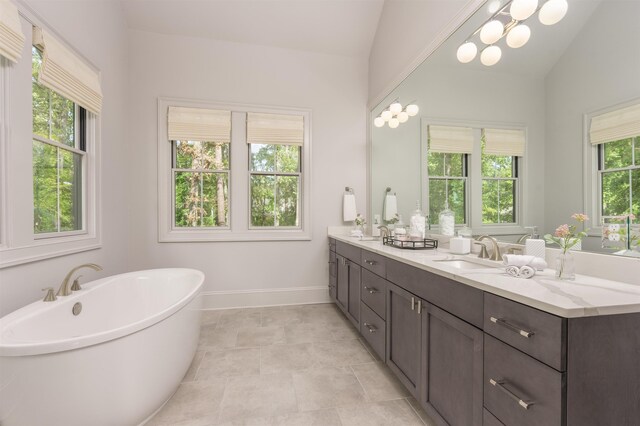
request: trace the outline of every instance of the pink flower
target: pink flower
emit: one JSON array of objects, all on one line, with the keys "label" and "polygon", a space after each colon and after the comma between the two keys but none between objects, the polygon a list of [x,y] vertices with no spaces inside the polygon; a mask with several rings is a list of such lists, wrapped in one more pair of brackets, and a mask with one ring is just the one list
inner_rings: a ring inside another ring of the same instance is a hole
[{"label": "pink flower", "polygon": [[578,213],[574,213],[571,217],[576,220],[580,222],[584,222],[588,220],[589,220],[589,218],[586,214]]},{"label": "pink flower", "polygon": [[565,238],[569,236],[570,234],[569,226],[567,224],[563,224],[556,229],[554,235],[557,237],[561,238]]}]

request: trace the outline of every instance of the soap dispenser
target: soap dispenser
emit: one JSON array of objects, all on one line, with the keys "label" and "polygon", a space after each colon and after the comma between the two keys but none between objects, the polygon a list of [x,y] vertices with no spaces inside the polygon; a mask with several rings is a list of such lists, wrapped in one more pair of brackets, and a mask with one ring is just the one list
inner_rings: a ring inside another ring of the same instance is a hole
[{"label": "soap dispenser", "polygon": [[544,240],[539,239],[539,235],[537,231],[537,226],[532,226],[530,227],[525,227],[525,229],[531,229],[531,236],[525,242],[525,254],[545,259],[545,253],[546,245]]},{"label": "soap dispenser", "polygon": [[424,214],[420,208],[420,204],[419,199],[416,203],[416,209],[413,213],[410,219],[410,237],[413,239],[424,239],[426,226],[425,225],[426,222]]}]

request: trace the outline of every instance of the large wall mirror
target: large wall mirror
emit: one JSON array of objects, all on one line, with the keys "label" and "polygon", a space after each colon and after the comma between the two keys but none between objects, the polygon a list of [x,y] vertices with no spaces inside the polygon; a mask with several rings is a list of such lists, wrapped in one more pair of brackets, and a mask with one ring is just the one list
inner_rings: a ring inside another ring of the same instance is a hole
[{"label": "large wall mirror", "polygon": [[[631,109],[640,102],[640,0],[568,0],[568,11],[562,20],[554,25],[542,25],[536,13],[524,22],[530,29],[530,38],[523,47],[508,48],[505,37],[495,43],[503,51],[500,60],[491,67],[481,64],[480,53],[484,46],[475,32],[498,10],[509,5],[509,1],[490,0],[472,16],[371,112],[370,216],[384,218],[385,195],[396,194],[397,210],[406,223],[418,202],[434,224],[445,203],[454,211],[457,224],[465,223],[476,234],[491,234],[504,241],[515,242],[529,232],[526,227],[536,226],[540,235],[551,233],[561,224],[571,223],[571,214],[584,212],[591,217],[586,226],[592,230],[582,243],[582,250],[612,253],[621,251],[602,248],[601,225],[603,218],[632,214],[640,218],[640,135],[602,144],[593,144],[590,135],[593,118]],[[416,104],[420,112],[392,129],[387,122],[380,128],[373,121],[396,100],[403,105]],[[472,39],[478,46],[478,55],[471,61],[463,64],[457,57],[458,47]],[[447,146],[448,138],[456,142]]]}]

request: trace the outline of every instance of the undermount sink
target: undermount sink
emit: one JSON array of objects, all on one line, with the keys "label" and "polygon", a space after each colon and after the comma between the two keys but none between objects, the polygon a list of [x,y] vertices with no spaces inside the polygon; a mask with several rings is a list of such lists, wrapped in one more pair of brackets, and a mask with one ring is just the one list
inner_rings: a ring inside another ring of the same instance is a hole
[{"label": "undermount sink", "polygon": [[497,266],[488,265],[467,260],[463,259],[440,259],[438,260],[433,260],[436,262],[441,262],[458,269],[465,269],[469,270],[476,269],[495,269]]}]

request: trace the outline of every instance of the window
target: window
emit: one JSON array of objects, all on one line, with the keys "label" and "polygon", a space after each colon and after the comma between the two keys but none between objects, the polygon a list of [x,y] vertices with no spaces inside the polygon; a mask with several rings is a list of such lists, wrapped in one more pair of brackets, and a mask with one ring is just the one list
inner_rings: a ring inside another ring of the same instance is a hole
[{"label": "window", "polygon": [[448,206],[454,213],[455,221],[456,224],[463,224],[467,223],[466,216],[467,164],[468,154],[441,153],[439,152],[428,152],[428,159],[429,213],[431,224],[438,224],[439,213]]},{"label": "window", "polygon": [[640,212],[640,136],[638,136],[597,145],[600,189],[600,214],[603,219],[632,214],[638,217]]},{"label": "window", "polygon": [[32,52],[33,154],[33,185],[34,233],[39,234],[61,233],[68,231],[83,230],[83,168],[86,152],[85,126],[86,110],[39,83],[38,77],[42,64],[42,53],[34,46]]},{"label": "window", "polygon": [[486,154],[485,149],[485,142],[483,137],[482,144],[482,156],[481,163],[482,185],[482,220],[483,224],[516,223],[516,213],[517,171],[518,157],[512,156],[496,155]]},{"label": "window", "polygon": [[270,108],[173,99],[160,99],[158,106],[159,137],[158,141],[159,238],[160,242],[209,241],[306,240],[311,237],[310,192],[310,111],[301,109]]}]

